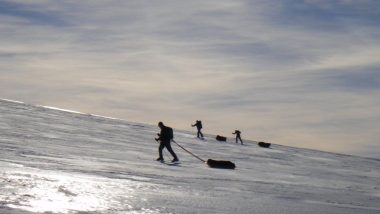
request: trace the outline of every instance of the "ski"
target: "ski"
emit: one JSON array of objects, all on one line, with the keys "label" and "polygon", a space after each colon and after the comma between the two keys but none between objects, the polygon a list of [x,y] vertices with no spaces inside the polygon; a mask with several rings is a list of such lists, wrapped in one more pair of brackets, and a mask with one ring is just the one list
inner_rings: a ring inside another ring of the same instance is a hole
[{"label": "ski", "polygon": [[163,164],[172,166],[176,166],[180,165],[180,161],[173,162],[169,161],[171,162],[167,162],[163,160],[164,161],[160,161],[154,160],[156,161]]}]

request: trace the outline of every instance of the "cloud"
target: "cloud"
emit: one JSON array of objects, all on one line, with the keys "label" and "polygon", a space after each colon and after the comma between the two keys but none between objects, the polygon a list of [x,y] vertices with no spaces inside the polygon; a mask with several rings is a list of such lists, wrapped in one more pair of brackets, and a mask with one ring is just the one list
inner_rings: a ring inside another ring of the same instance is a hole
[{"label": "cloud", "polygon": [[[380,6],[377,1],[328,1],[318,0],[296,1],[289,0],[281,1],[167,1],[55,1],[43,0],[27,2],[17,1],[1,1],[0,12],[0,96],[6,98],[144,122],[155,124],[161,119],[178,128],[187,129],[194,119],[202,119],[205,124],[205,131],[211,133],[229,133],[237,128],[242,129],[244,137],[271,141],[283,144],[359,154],[363,154],[363,150],[354,150],[365,145],[372,150],[380,125],[373,118],[378,118],[379,64],[378,59],[380,47],[378,26]],[[359,140],[361,145],[348,143],[351,139]]]},{"label": "cloud", "polygon": [[37,7],[36,2],[25,3],[17,3],[17,1],[0,1],[0,16],[9,16],[25,22],[25,24],[41,25],[60,26],[65,26],[66,24],[64,17],[62,17],[59,10],[55,10],[51,8],[44,7],[44,11]]},{"label": "cloud", "polygon": [[272,17],[278,24],[296,27],[300,27],[315,31],[326,30],[330,32],[335,32],[335,31],[343,33],[347,30],[345,29],[354,26],[358,27],[362,25],[377,27],[380,21],[378,18],[380,14],[378,10],[380,4],[377,0],[354,1],[340,0],[336,1],[316,0],[297,1],[293,0],[285,0],[280,3],[281,6],[276,7],[276,15]]}]

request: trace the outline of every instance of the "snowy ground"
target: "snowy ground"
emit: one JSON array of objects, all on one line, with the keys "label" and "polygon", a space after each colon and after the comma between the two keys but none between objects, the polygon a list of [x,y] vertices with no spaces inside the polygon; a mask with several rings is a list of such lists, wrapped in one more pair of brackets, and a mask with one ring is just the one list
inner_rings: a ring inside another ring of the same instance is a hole
[{"label": "snowy ground", "polygon": [[[255,142],[248,142],[244,145],[236,145],[231,138],[227,143],[216,142],[213,136],[206,136],[206,141],[197,140],[194,133],[175,130],[175,138],[178,143],[205,159],[211,158],[233,161],[238,167],[234,170],[213,169],[186,153],[173,143],[173,147],[181,161],[181,165],[171,166],[152,161],[157,157],[157,144],[153,139],[159,130],[156,126],[135,123],[89,115],[0,100],[0,213],[127,213],[300,213],[346,213],[380,213],[380,161],[372,159],[273,145],[272,149],[259,148]],[[165,158],[170,161],[170,155],[166,151]]]}]

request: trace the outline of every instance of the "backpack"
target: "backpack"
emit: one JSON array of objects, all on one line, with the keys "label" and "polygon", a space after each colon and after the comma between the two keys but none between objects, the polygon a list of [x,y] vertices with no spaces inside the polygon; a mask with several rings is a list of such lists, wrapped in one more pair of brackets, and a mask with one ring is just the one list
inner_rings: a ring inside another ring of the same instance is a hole
[{"label": "backpack", "polygon": [[200,129],[202,129],[202,122],[201,121],[197,121],[197,127]]},{"label": "backpack", "polygon": [[168,136],[171,141],[174,137],[173,130],[171,127],[167,127],[168,135]]}]

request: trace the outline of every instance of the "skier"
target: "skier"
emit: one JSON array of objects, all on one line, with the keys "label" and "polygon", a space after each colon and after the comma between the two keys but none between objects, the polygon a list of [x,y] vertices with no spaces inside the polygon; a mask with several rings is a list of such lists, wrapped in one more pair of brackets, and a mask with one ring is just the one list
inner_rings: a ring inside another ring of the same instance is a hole
[{"label": "skier", "polygon": [[243,144],[243,142],[240,135],[242,133],[238,130],[235,130],[235,132],[231,134],[236,134],[236,143],[238,143],[238,138],[240,141],[242,146]]},{"label": "skier", "polygon": [[166,149],[170,152],[174,159],[173,158],[172,162],[176,162],[180,160],[178,158],[177,156],[172,149],[171,145],[170,143],[173,138],[173,129],[170,127],[166,126],[161,122],[159,122],[158,125],[161,130],[162,131],[158,134],[156,134],[160,137],[156,138],[155,139],[155,140],[160,142],[159,149],[159,158],[157,158],[157,161],[164,161],[163,154],[162,156],[162,151],[166,146]]},{"label": "skier", "polygon": [[197,134],[197,138],[203,139],[203,135],[201,131],[202,127],[202,122],[200,120],[196,120],[196,122],[193,126],[192,124],[192,127],[196,126],[198,131]]}]

